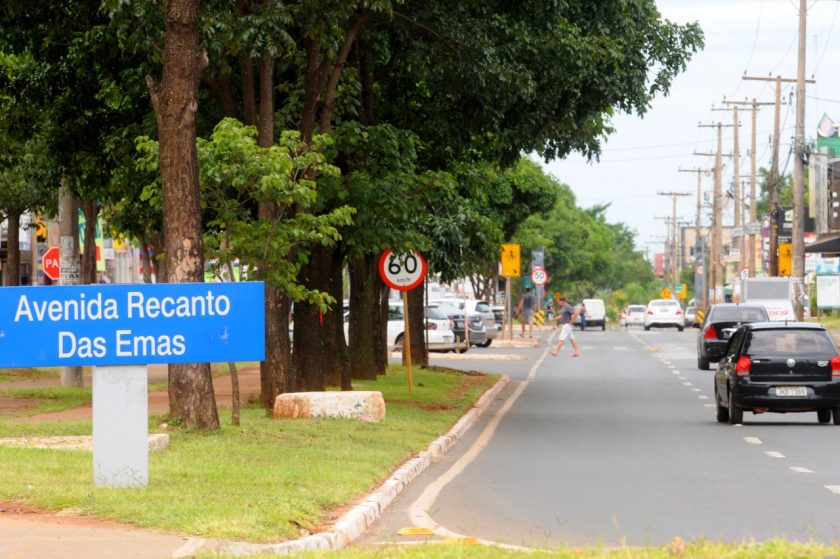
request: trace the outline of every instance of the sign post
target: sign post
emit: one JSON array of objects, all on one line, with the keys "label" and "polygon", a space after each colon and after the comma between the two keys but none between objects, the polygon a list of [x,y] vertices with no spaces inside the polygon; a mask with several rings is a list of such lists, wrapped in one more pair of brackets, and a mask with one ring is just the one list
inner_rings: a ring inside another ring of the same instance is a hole
[{"label": "sign post", "polygon": [[410,393],[413,389],[409,318],[408,292],[423,283],[427,270],[427,263],[418,251],[413,251],[405,255],[396,255],[392,249],[388,249],[381,254],[379,265],[380,276],[386,285],[403,292],[404,325],[403,352],[408,374],[408,389]]},{"label": "sign post", "polygon": [[93,365],[93,465],[95,485],[111,487],[139,487],[148,485],[148,402],[146,365],[153,363],[189,363],[263,360],[265,355],[264,318],[264,284],[260,282],[235,283],[109,284],[59,286],[47,288],[15,287],[0,288],[0,368]]},{"label": "sign post", "polygon": [[[509,339],[513,340],[513,322],[512,318],[513,314],[512,291],[512,283],[511,278],[521,276],[521,248],[519,244],[509,243],[501,244],[501,276],[506,278],[505,293],[505,317],[509,330]],[[503,333],[505,328],[503,323]]]}]

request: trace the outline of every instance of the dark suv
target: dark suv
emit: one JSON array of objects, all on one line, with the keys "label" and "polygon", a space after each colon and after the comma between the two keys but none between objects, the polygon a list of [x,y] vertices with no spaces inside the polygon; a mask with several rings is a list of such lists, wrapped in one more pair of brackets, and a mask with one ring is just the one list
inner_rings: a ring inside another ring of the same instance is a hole
[{"label": "dark suv", "polygon": [[739,327],[745,323],[769,321],[768,313],[762,305],[723,303],[711,307],[697,337],[698,368],[702,370],[708,370],[710,362],[717,362],[722,358],[730,336]]}]

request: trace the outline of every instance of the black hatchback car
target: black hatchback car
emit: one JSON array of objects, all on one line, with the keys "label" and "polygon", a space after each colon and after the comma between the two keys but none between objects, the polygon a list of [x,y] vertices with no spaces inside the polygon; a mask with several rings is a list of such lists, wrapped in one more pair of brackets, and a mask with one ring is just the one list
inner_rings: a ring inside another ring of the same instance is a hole
[{"label": "black hatchback car", "polygon": [[746,323],[769,321],[769,315],[763,305],[751,304],[724,303],[711,306],[697,337],[697,367],[702,370],[709,370],[709,363],[718,362],[722,358],[730,336],[737,328]]},{"label": "black hatchback car", "polygon": [[766,322],[742,325],[730,338],[725,354],[715,374],[715,397],[718,422],[734,424],[742,423],[744,410],[756,414],[767,412],[785,413],[817,411],[818,422],[840,424],[840,357],[829,333],[822,325],[798,322]]}]

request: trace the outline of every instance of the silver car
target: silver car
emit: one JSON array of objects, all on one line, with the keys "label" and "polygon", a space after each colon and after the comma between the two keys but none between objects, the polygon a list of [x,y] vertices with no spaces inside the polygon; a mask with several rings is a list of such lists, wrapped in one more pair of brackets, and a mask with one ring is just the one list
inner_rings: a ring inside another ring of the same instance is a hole
[{"label": "silver car", "polygon": [[487,341],[478,347],[488,347],[499,334],[499,330],[491,305],[486,300],[454,298],[447,298],[431,301],[431,303],[443,303],[453,307],[463,312],[468,315],[475,315],[480,316],[485,327],[487,337]]}]

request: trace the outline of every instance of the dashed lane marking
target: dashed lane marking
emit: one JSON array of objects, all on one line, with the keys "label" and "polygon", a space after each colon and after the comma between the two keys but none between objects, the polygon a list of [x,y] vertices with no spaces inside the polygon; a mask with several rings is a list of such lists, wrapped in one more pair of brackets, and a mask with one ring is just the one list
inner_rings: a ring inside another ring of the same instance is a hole
[{"label": "dashed lane marking", "polygon": [[786,458],[785,455],[779,452],[775,451],[768,451],[764,453],[768,456],[768,457],[781,459]]},{"label": "dashed lane marking", "polygon": [[617,350],[624,351],[628,350],[628,348],[623,346],[613,346],[613,350]]},{"label": "dashed lane marking", "polygon": [[709,399],[708,398],[708,396],[704,395],[700,395],[699,394],[698,399],[705,400]]},{"label": "dashed lane marking", "polygon": [[715,404],[711,404],[707,403],[708,404],[704,404],[704,407],[706,407],[710,408],[715,407]]},{"label": "dashed lane marking", "polygon": [[692,391],[695,392],[701,392],[702,390],[703,389],[696,388],[692,388]]},{"label": "dashed lane marking", "polygon": [[840,494],[840,485],[824,485],[824,487],[834,494]]},{"label": "dashed lane marking", "polygon": [[744,441],[748,443],[749,444],[761,445],[763,443],[762,442],[759,438],[755,437],[743,437]]},{"label": "dashed lane marking", "polygon": [[680,375],[681,374],[680,371],[674,370],[671,372],[676,375]]},{"label": "dashed lane marking", "polygon": [[686,382],[688,381],[681,383],[685,386],[691,386],[694,385],[690,382]]},{"label": "dashed lane marking", "polygon": [[795,472],[798,473],[810,474],[815,473],[814,471],[807,468],[803,467],[794,466],[789,469]]}]

